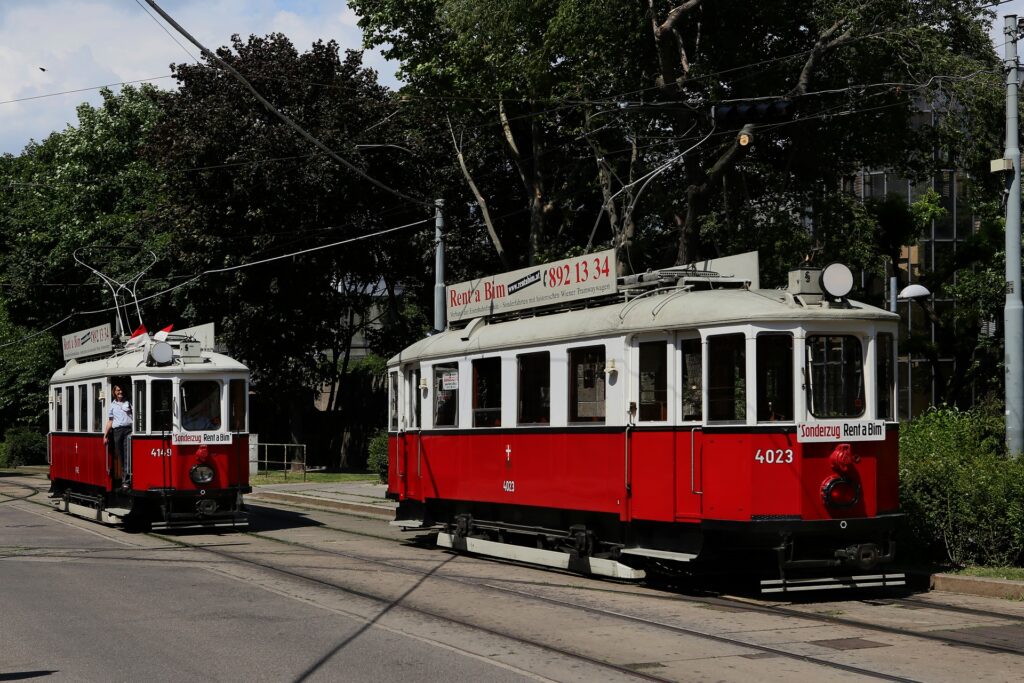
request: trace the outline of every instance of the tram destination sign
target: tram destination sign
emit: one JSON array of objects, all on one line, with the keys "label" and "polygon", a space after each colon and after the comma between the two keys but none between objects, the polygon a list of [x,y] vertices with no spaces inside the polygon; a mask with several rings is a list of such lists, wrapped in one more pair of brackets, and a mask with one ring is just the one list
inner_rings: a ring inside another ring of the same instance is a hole
[{"label": "tram destination sign", "polygon": [[500,313],[551,305],[613,294],[617,291],[617,267],[614,249],[517,270],[448,286],[446,290],[447,320],[453,322]]},{"label": "tram destination sign", "polygon": [[880,441],[885,439],[885,422],[881,420],[852,420],[848,421],[824,422],[809,422],[797,424],[797,441],[801,443],[835,443],[857,441]]},{"label": "tram destination sign", "polygon": [[111,324],[110,323],[62,336],[63,358],[66,360],[110,352],[112,348]]}]

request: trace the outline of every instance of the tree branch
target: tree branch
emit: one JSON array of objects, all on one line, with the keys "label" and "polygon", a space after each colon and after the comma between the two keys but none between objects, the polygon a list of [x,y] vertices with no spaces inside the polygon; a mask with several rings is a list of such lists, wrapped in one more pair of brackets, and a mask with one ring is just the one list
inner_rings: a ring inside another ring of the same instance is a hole
[{"label": "tree branch", "polygon": [[486,200],[475,185],[467,166],[461,148],[456,140],[451,122],[449,117],[448,123],[459,164],[467,183],[475,197],[493,245],[504,268],[509,271],[509,266],[503,246],[497,234],[490,216]]}]

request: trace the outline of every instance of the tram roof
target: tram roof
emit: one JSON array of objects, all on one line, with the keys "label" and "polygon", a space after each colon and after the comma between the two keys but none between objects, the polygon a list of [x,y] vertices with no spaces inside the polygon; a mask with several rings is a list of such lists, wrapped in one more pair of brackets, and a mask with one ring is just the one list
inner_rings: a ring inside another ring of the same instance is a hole
[{"label": "tram roof", "polygon": [[798,298],[783,290],[743,289],[690,290],[673,289],[612,304],[546,314],[537,314],[484,324],[474,329],[475,322],[462,329],[449,329],[416,342],[391,359],[389,365],[421,359],[448,357],[502,349],[534,346],[577,340],[592,339],[668,329],[704,328],[751,322],[861,321],[898,322],[898,315],[870,305],[850,300],[849,307],[826,307],[816,303],[802,304]]},{"label": "tram roof", "polygon": [[80,362],[74,359],[70,360],[52,375],[50,383],[56,384],[121,375],[139,375],[158,376],[226,374],[231,373],[245,373],[249,370],[245,365],[223,354],[205,351],[201,352],[201,362],[182,363],[179,356],[175,355],[173,364],[163,366],[146,366],[147,350],[143,345],[136,348],[120,351],[109,356]]}]

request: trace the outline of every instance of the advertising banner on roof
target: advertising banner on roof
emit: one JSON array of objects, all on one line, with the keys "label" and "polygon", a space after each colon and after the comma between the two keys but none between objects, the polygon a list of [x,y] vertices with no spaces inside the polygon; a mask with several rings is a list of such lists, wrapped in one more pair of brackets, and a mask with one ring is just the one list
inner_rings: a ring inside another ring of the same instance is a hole
[{"label": "advertising banner on roof", "polygon": [[112,348],[112,342],[111,327],[109,323],[100,326],[72,333],[62,337],[63,358],[66,360],[110,352]]},{"label": "advertising banner on roof", "polygon": [[614,249],[571,258],[448,286],[446,290],[447,320],[452,322],[500,313],[545,306],[612,294],[617,291],[616,261]]}]

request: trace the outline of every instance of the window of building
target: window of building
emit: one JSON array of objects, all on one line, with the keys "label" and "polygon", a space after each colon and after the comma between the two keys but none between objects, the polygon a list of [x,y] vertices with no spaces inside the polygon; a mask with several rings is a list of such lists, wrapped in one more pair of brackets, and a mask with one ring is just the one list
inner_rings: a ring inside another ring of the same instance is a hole
[{"label": "window of building", "polygon": [[518,424],[550,424],[550,355],[548,351],[517,355],[518,377],[518,401],[517,420]]},{"label": "window of building", "polygon": [[93,399],[93,412],[92,431],[99,432],[103,431],[104,421],[104,406],[105,402],[103,396],[102,384],[98,382],[91,384],[92,397]]},{"label": "window of building", "polygon": [[458,426],[458,398],[459,376],[457,363],[435,365],[433,369],[434,375],[434,426]]},{"label": "window of building", "polygon": [[604,375],[605,359],[605,350],[602,345],[572,349],[568,351],[569,369],[569,422],[605,422],[605,379]]},{"label": "window of building", "polygon": [[189,431],[201,431],[218,430],[222,424],[220,383],[213,380],[190,380],[181,382],[182,428]]},{"label": "window of building", "polygon": [[54,417],[55,415],[54,431],[63,431],[63,413],[64,409],[63,402],[63,389],[58,387],[54,389]]},{"label": "window of building", "polygon": [[757,382],[757,418],[758,422],[789,421],[794,420],[793,365],[793,339],[791,334],[760,334],[756,340]]},{"label": "window of building", "polygon": [[639,343],[639,421],[663,421],[668,419],[667,410],[667,347],[663,341]]},{"label": "window of building", "polygon": [[79,430],[83,432],[89,431],[88,412],[89,403],[88,402],[88,384],[82,384],[78,386],[78,402],[79,416],[78,420]]},{"label": "window of building", "polygon": [[160,379],[151,381],[152,417],[152,428],[154,432],[170,432],[173,428],[173,410],[172,406],[173,390],[173,381],[168,379]]},{"label": "window of building", "polygon": [[811,414],[819,418],[860,417],[865,412],[862,349],[860,339],[850,335],[814,335],[807,338],[806,349],[807,402]]},{"label": "window of building", "polygon": [[229,407],[230,411],[229,420],[229,427],[231,432],[245,432],[247,429],[247,385],[246,380],[242,379],[231,379],[229,383]]},{"label": "window of building", "polygon": [[682,339],[681,346],[682,363],[681,372],[681,420],[686,421],[700,421],[702,417],[702,386],[703,382],[702,367],[702,346],[701,339]]},{"label": "window of building", "polygon": [[893,402],[893,393],[895,377],[894,366],[894,344],[893,335],[885,333],[877,334],[876,344],[877,418],[892,421],[895,417]]},{"label": "window of building", "polygon": [[708,340],[709,371],[708,404],[709,411],[708,420],[718,422],[744,422],[746,418],[746,383],[745,338],[743,334],[712,335]]},{"label": "window of building", "polygon": [[398,372],[391,372],[389,375],[389,427],[391,431],[398,431],[399,415],[398,407],[399,403],[398,388]]},{"label": "window of building", "polygon": [[75,421],[76,412],[75,407],[75,394],[73,385],[66,388],[65,396],[67,404],[67,431],[74,432],[76,428]]},{"label": "window of building", "polygon": [[473,427],[496,427],[501,425],[501,358],[496,358],[477,359],[472,362],[473,402]]}]

